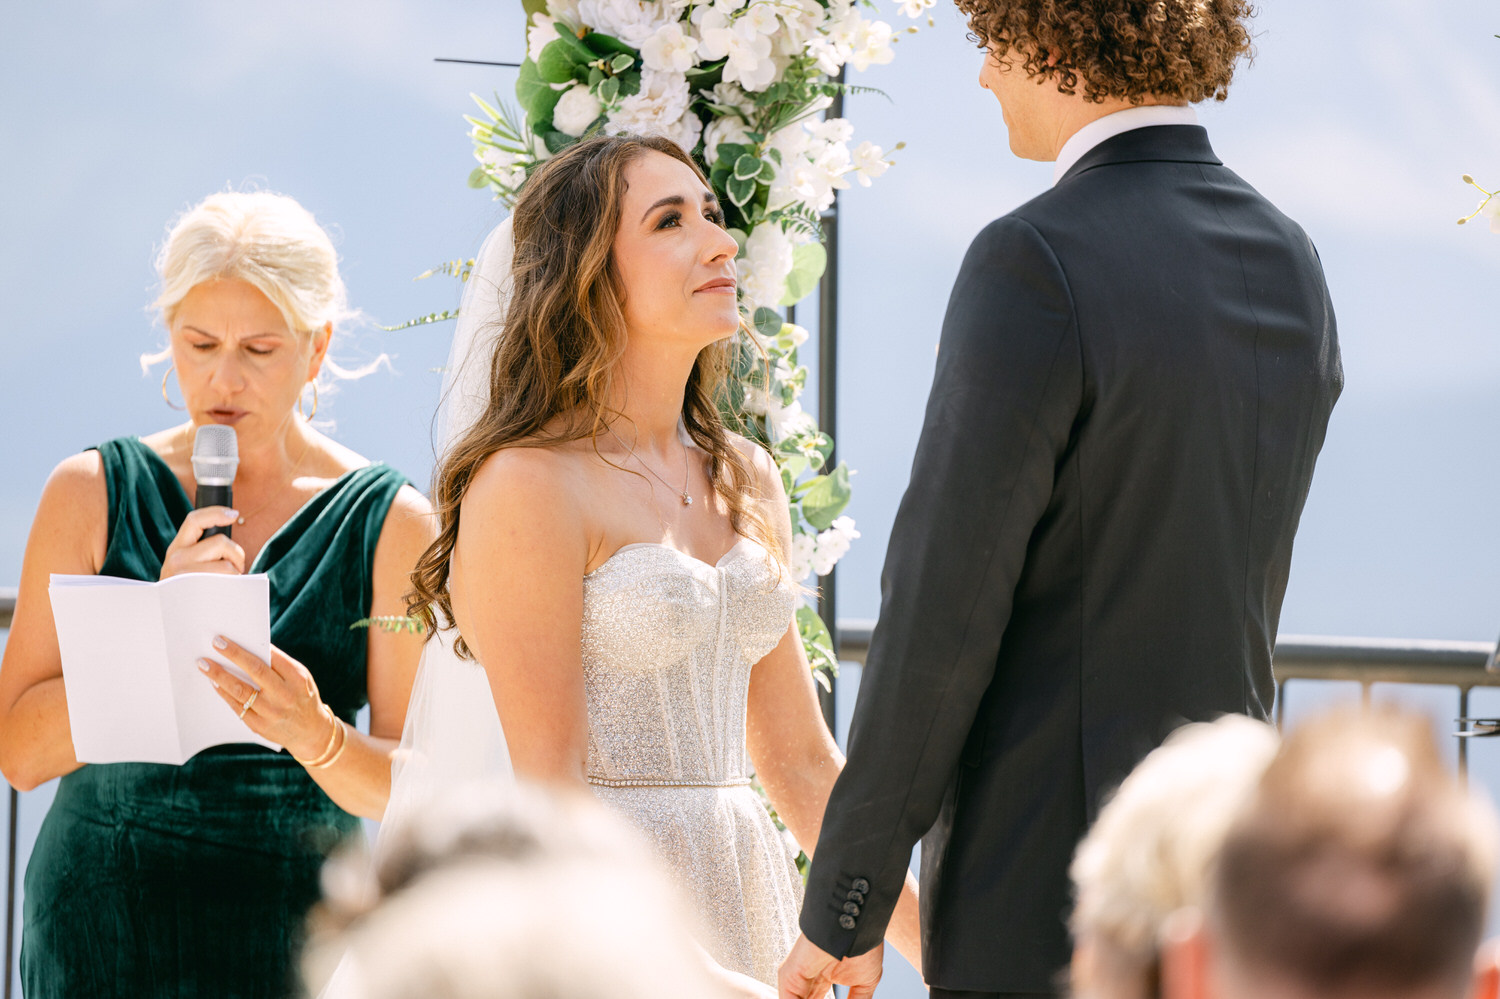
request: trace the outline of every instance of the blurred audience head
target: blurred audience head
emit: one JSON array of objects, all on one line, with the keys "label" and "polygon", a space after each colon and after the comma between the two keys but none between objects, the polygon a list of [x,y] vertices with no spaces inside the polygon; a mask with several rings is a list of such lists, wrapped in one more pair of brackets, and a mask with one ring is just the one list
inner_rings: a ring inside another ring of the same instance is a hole
[{"label": "blurred audience head", "polygon": [[1168,917],[1180,907],[1202,904],[1211,864],[1235,815],[1276,752],[1279,740],[1272,726],[1241,716],[1227,716],[1215,722],[1185,725],[1153,752],[1124,781],[1081,844],[1070,871],[1077,900],[1071,922],[1076,947],[1071,974],[1074,993],[1086,999],[1150,999],[1158,994],[1160,933]]},{"label": "blurred audience head", "polygon": [[692,940],[676,894],[638,834],[589,798],[563,798],[525,787],[477,789],[427,809],[419,821],[392,830],[372,871],[367,856],[351,854],[331,861],[324,874],[325,900],[315,918],[303,970],[314,995],[341,958],[339,999],[658,999],[663,996],[719,997]]},{"label": "blurred audience head", "polygon": [[1213,873],[1207,904],[1201,915],[1179,914],[1169,931],[1164,974],[1167,999],[1458,999],[1496,994],[1495,961],[1476,961],[1496,861],[1497,825],[1492,809],[1467,791],[1443,763],[1430,726],[1424,719],[1391,708],[1366,711],[1342,710],[1303,725],[1290,734],[1227,835]]}]

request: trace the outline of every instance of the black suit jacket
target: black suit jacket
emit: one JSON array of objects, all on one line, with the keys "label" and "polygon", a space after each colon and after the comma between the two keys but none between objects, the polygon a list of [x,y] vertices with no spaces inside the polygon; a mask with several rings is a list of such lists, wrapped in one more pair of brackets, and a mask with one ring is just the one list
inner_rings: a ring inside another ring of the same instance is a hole
[{"label": "black suit jacket", "polygon": [[1069,955],[1067,865],[1104,795],[1177,724],[1237,711],[1264,718],[1274,698],[1271,655],[1296,529],[1342,377],[1333,312],[1316,252],[1303,231],[1216,158],[1201,127],[1157,126],[1123,133],[1092,149],[1053,189],[986,227],[971,245],[952,293],[911,482],[898,511],[882,579],[882,605],[852,723],[848,764],[832,793],[812,866],[801,926],[812,941],[835,956],[863,953],[881,940],[917,838],[921,837],[925,974],[930,984],[959,991],[1050,992]]}]

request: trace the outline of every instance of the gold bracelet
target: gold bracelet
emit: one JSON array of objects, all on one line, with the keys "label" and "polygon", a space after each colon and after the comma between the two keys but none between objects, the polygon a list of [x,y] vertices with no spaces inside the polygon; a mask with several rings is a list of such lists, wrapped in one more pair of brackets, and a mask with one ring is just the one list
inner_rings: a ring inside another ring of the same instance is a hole
[{"label": "gold bracelet", "polygon": [[338,761],[347,745],[348,739],[348,726],[335,717],[335,723],[339,737],[338,747],[331,757],[324,761],[312,765],[311,769],[324,769],[330,767]]},{"label": "gold bracelet", "polygon": [[337,739],[339,726],[336,718],[326,703],[321,705],[322,712],[326,714],[333,723],[333,727],[328,744],[322,752],[312,759],[302,759],[293,755],[294,760],[303,765],[309,767],[317,766],[322,761],[326,759],[333,750]]}]

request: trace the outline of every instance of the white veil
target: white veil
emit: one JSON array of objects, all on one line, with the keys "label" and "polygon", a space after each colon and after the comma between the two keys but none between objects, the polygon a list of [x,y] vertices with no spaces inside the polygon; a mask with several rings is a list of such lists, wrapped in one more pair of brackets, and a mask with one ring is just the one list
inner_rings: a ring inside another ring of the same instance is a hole
[{"label": "white veil", "polygon": [[[485,673],[475,661],[459,659],[452,645],[457,633],[450,628],[430,636],[421,657],[400,745],[393,762],[391,795],[382,824],[383,831],[422,813],[423,805],[446,792],[481,781],[512,783],[513,777],[506,743]],[[463,295],[443,383],[438,422],[439,452],[444,453],[481,416],[488,403],[490,367],[511,289],[511,268],[514,252],[511,220],[507,218],[488,235],[475,261]],[[377,858],[387,837],[382,833],[375,842]]]},{"label": "white veil", "polygon": [[[391,792],[374,848],[376,862],[394,839],[390,832],[422,815],[430,801],[481,784],[510,788],[515,785],[507,745],[486,675],[476,662],[460,659],[452,646],[457,633],[451,628],[430,635],[421,656],[400,742],[393,761]],[[487,407],[490,365],[511,291],[511,266],[515,250],[509,217],[489,233],[476,259],[464,291],[444,379],[438,414],[438,453],[445,453]],[[320,999],[353,999],[363,993],[360,969],[347,951],[319,993]]]}]

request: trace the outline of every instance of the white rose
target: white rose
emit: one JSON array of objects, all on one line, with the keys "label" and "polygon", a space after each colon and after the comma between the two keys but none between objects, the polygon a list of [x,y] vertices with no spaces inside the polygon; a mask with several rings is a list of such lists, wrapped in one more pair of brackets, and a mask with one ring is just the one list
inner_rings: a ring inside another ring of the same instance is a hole
[{"label": "white rose", "polygon": [[663,133],[674,141],[686,152],[691,152],[696,146],[703,131],[702,121],[693,112],[687,112],[674,124],[668,127]]},{"label": "white rose", "polygon": [[623,99],[607,120],[605,130],[609,135],[630,132],[642,135],[666,135],[675,139],[691,99],[691,93],[685,78],[680,74],[661,72],[648,69],[642,71],[640,91]]},{"label": "white rose", "polygon": [[562,133],[575,137],[580,137],[601,113],[602,107],[598,98],[584,83],[574,83],[561,97],[554,108],[553,117],[553,127]]},{"label": "white rose", "polygon": [[652,70],[684,73],[695,65],[695,54],[699,46],[698,40],[685,33],[680,23],[674,22],[661,26],[641,45],[641,53],[645,67]]},{"label": "white rose", "polygon": [[578,0],[578,14],[582,23],[604,34],[618,38],[639,49],[646,39],[672,16],[671,11],[655,0]]},{"label": "white rose", "polygon": [[859,183],[863,186],[869,187],[873,178],[883,175],[891,164],[883,159],[883,150],[869,141],[863,141],[852,153],[853,170]]},{"label": "white rose", "polygon": [[551,42],[560,38],[555,26],[557,22],[554,18],[546,14],[537,13],[533,19],[533,23],[527,31],[528,51],[528,57],[534,61],[539,60],[543,49]]},{"label": "white rose", "polygon": [[738,109],[745,113],[754,109],[754,101],[749,98],[744,89],[736,84],[722,82],[715,85],[710,92],[711,103],[721,107]]},{"label": "white rose", "polygon": [[710,166],[717,162],[717,152],[719,144],[746,144],[750,141],[748,126],[740,119],[732,114],[717,119],[708,126],[704,133],[705,156]]}]

